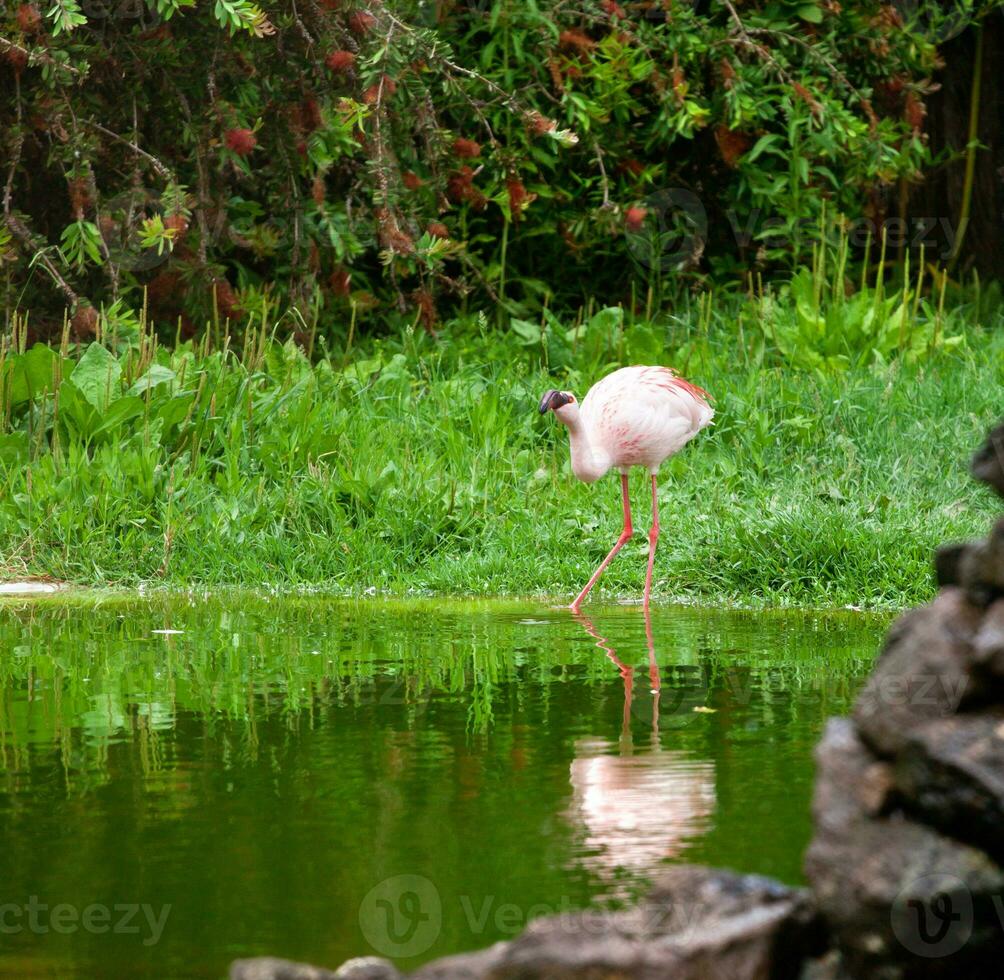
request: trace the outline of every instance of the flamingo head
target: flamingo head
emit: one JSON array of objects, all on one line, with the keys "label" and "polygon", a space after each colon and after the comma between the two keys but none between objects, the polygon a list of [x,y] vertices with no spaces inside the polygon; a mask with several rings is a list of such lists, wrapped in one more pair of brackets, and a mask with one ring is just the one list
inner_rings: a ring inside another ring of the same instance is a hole
[{"label": "flamingo head", "polygon": [[539,414],[544,414],[549,410],[553,412],[560,422],[567,425],[578,418],[579,410],[578,402],[572,393],[550,389],[542,397],[539,404]]}]

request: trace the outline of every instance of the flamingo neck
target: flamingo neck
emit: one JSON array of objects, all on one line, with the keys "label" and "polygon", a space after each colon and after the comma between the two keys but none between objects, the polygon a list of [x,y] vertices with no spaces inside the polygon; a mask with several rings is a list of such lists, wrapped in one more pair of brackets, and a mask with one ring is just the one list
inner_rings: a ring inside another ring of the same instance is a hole
[{"label": "flamingo neck", "polygon": [[607,473],[612,465],[612,461],[607,453],[593,448],[585,427],[580,418],[568,423],[572,469],[575,476],[580,480],[587,483],[595,482]]}]

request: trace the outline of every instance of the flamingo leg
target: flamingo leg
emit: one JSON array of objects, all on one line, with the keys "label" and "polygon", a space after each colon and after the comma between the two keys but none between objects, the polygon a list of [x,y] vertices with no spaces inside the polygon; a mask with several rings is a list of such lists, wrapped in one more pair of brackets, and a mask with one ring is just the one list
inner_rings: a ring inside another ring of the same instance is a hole
[{"label": "flamingo leg", "polygon": [[652,488],[652,503],[653,521],[649,536],[650,547],[647,568],[643,604],[643,608],[647,611],[650,605],[653,570],[660,529],[658,510],[657,489],[657,477],[653,474],[651,478]]},{"label": "flamingo leg", "polygon": [[649,674],[651,686],[651,693],[658,696],[661,690],[661,681],[658,663],[656,657],[650,610],[646,607],[644,611],[645,630],[649,664]]},{"label": "flamingo leg", "polygon": [[630,507],[628,477],[627,473],[621,473],[621,479],[624,526],[621,534],[611,550],[595,571],[583,589],[571,604],[570,609],[573,613],[578,613],[581,604],[599,579],[609,564],[633,534]]},{"label": "flamingo leg", "polygon": [[654,747],[658,748],[660,736],[659,727],[659,716],[661,689],[661,679],[655,651],[650,611],[646,606],[644,612],[645,627],[649,664],[649,674],[652,698],[652,738]]},{"label": "flamingo leg", "polygon": [[585,614],[577,613],[577,617],[585,629],[587,633],[597,640],[596,646],[604,650],[608,658],[619,670],[624,685],[624,699],[621,740],[623,746],[631,746],[631,713],[633,682],[633,668],[623,663],[609,644],[608,640],[597,632],[591,621]]}]

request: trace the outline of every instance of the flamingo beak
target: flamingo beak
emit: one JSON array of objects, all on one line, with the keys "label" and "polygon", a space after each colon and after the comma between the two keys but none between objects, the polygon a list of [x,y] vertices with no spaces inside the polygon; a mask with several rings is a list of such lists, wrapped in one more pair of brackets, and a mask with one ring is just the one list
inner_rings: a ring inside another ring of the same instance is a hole
[{"label": "flamingo beak", "polygon": [[549,389],[542,397],[539,404],[539,413],[542,415],[551,409],[551,400],[558,392],[554,389]]},{"label": "flamingo beak", "polygon": [[549,411],[569,403],[572,399],[566,394],[560,391],[553,389],[549,389],[542,397],[539,404],[539,411],[542,415]]}]

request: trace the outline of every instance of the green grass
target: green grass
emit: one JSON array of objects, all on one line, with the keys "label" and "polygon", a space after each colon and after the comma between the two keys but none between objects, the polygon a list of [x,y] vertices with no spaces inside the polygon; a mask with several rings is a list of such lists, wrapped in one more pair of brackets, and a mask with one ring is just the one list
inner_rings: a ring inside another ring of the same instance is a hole
[{"label": "green grass", "polygon": [[[949,348],[938,337],[960,333],[964,311],[937,324],[924,345],[907,336],[908,356],[851,355],[817,370],[795,367],[776,334],[795,313],[784,297],[768,305],[738,300],[703,303],[656,323],[621,324],[609,311],[566,335],[551,317],[540,325],[517,322],[507,335],[487,331],[483,320],[454,324],[439,341],[412,331],[310,363],[292,343],[271,342],[259,334],[162,350],[147,338],[80,353],[8,349],[0,358],[0,567],[4,576],[44,575],[90,585],[225,585],[282,590],[313,587],[334,592],[413,591],[471,595],[544,595],[567,601],[619,533],[620,507],[615,477],[584,486],[571,477],[565,431],[535,411],[540,392],[555,385],[579,391],[618,363],[668,362],[716,395],[717,422],[663,469],[660,497],[663,537],[656,563],[656,596],[661,600],[809,606],[905,606],[932,594],[931,553],[938,542],[982,533],[999,508],[991,495],[968,478],[967,459],[999,412],[1004,370],[1004,336],[998,331],[966,327],[964,342]],[[607,571],[602,594],[637,597],[643,584],[647,539],[641,532]],[[637,529],[648,528],[647,494],[640,471],[632,481]]]}]

